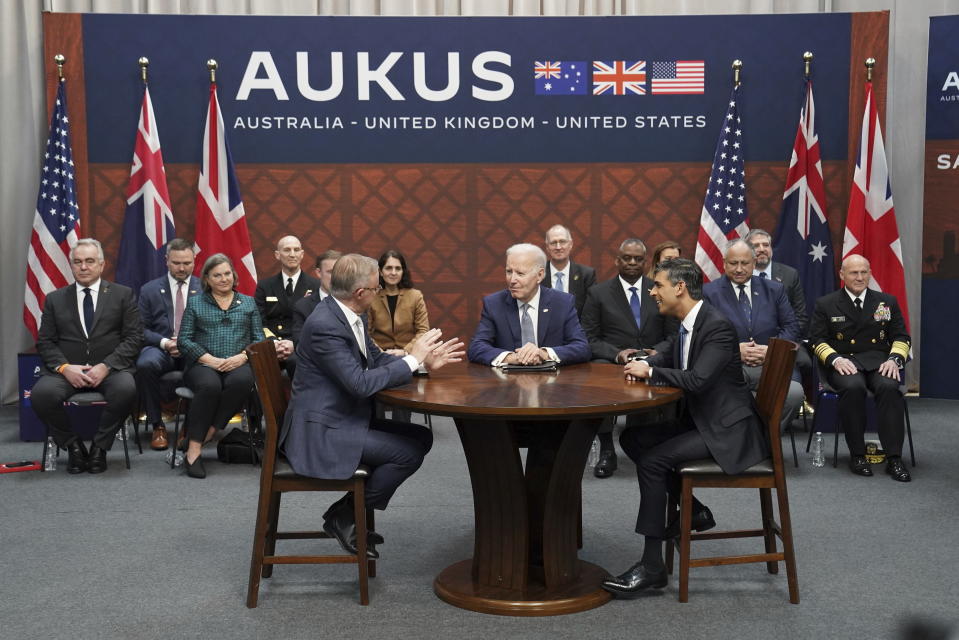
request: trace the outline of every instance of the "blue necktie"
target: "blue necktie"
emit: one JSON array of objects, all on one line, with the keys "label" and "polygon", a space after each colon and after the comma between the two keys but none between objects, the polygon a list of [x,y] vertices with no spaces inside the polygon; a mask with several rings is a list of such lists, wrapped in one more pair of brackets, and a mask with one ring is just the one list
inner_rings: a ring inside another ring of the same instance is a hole
[{"label": "blue necktie", "polygon": [[565,292],[564,284],[563,280],[564,272],[557,272],[555,275],[555,285],[554,287],[556,290]]},{"label": "blue necktie", "polygon": [[740,306],[744,314],[747,326],[751,327],[751,303],[745,291],[745,284],[739,284],[739,294],[738,298]]},{"label": "blue necktie", "polygon": [[628,288],[631,293],[629,302],[632,314],[636,323],[637,329],[641,328],[641,308],[637,288],[638,287],[632,286]]},{"label": "blue necktie", "polygon": [[83,312],[85,328],[88,338],[92,330],[94,315],[94,308],[91,290],[88,288],[84,288]]},{"label": "blue necktie", "polygon": [[768,277],[766,272],[764,271],[762,272],[760,272],[759,276],[761,279],[765,279]]},{"label": "blue necktie", "polygon": [[685,369],[684,362],[684,353],[685,349],[684,346],[688,332],[684,325],[680,323],[678,338],[679,367],[681,370]]},{"label": "blue necktie", "polygon": [[529,310],[530,306],[528,303],[524,303],[520,306],[522,307],[521,326],[521,341],[523,345],[530,343],[536,345],[537,343]]}]

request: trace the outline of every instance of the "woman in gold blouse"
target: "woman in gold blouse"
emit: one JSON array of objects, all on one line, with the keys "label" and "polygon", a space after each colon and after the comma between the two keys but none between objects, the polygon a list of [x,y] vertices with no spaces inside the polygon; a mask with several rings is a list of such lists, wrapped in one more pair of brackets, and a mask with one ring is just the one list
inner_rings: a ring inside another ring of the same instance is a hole
[{"label": "woman in gold blouse", "polygon": [[[415,339],[429,330],[428,314],[423,294],[414,287],[405,259],[401,253],[391,249],[382,254],[378,261],[380,272],[379,282],[382,289],[378,294],[368,312],[370,336],[380,349],[387,353],[401,357],[405,356]],[[393,419],[409,421],[409,410],[393,409]]]}]

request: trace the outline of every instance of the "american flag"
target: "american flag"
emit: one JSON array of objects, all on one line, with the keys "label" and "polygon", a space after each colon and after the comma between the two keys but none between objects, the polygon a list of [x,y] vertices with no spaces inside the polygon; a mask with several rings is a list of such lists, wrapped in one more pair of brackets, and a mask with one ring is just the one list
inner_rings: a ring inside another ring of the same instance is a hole
[{"label": "american flag", "polygon": [[613,95],[646,95],[646,61],[626,61],[618,60],[616,61],[593,61],[593,95],[601,95],[609,93]]},{"label": "american flag", "polygon": [[799,273],[805,296],[807,309],[813,309],[818,298],[835,289],[835,277],[834,258],[828,221],[819,140],[815,130],[815,110],[812,81],[807,79],[804,105],[800,114],[799,123],[787,175],[780,220],[773,239],[774,255],[778,261],[796,268]]},{"label": "american flag", "polygon": [[204,260],[216,253],[223,253],[232,259],[237,275],[237,289],[242,293],[253,295],[257,279],[245,214],[226,137],[223,119],[219,108],[215,83],[211,83],[209,104],[203,142],[202,163],[199,179],[195,234],[197,250],[196,274],[200,273]]},{"label": "american flag", "polygon": [[741,121],[737,107],[739,87],[733,87],[727,112],[722,124],[706,193],[696,247],[695,260],[702,270],[708,282],[721,276],[723,272],[723,250],[730,240],[744,237],[749,230],[744,166],[744,152]]},{"label": "american flag", "polygon": [[74,164],[68,136],[69,123],[66,100],[65,81],[61,80],[58,86],[44,157],[27,261],[24,307],[24,322],[36,340],[46,295],[74,281],[69,262],[69,251],[76,243],[80,235],[79,209],[76,200],[74,176]]},{"label": "american flag", "polygon": [[847,214],[842,253],[843,259],[852,254],[862,255],[869,261],[872,273],[870,288],[895,295],[903,315],[908,332],[909,319],[905,280],[900,241],[891,191],[887,162],[877,108],[874,100],[872,82],[867,82],[860,143]]},{"label": "american flag", "polygon": [[134,149],[130,179],[126,193],[127,203],[120,245],[116,278],[117,282],[132,287],[136,293],[143,284],[166,273],[165,258],[165,244],[175,236],[175,230],[170,198],[166,181],[159,136],[148,88],[144,87],[144,91]]},{"label": "american flag", "polygon": [[657,61],[651,63],[651,94],[704,94],[705,65],[703,60],[697,61]]}]

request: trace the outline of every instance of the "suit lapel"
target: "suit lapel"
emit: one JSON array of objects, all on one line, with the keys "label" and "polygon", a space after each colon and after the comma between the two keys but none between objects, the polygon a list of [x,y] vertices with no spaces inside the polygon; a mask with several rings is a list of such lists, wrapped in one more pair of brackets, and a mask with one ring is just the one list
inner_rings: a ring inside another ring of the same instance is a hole
[{"label": "suit lapel", "polygon": [[85,332],[79,310],[79,293],[76,284],[71,285],[67,294],[67,299],[69,303],[69,312],[77,327],[79,327],[81,335]]},{"label": "suit lapel", "polygon": [[735,284],[724,275],[721,280],[723,284],[721,288],[721,294],[729,308],[733,310],[731,321],[737,328],[745,328],[745,334],[751,334],[751,328],[747,325],[745,317],[739,303],[738,297],[734,289]]},{"label": "suit lapel", "polygon": [[[169,276],[166,275],[159,290],[160,296],[171,331],[175,325],[174,311],[175,311],[172,299],[176,293],[176,289],[168,290],[169,282]],[[189,294],[189,286],[190,284],[189,280],[184,285],[187,289],[184,293],[184,308]]]},{"label": "suit lapel", "polygon": [[[348,321],[345,315],[339,305],[332,301],[327,304],[331,304],[334,317],[342,324],[344,329],[351,338],[352,350],[364,369],[367,368],[367,359],[362,352],[357,341],[355,331]],[[363,321],[365,335],[369,331],[364,318],[360,317]]]},{"label": "suit lapel", "polygon": [[[618,276],[612,281],[613,285],[611,292],[612,297],[619,309],[623,320],[629,324],[638,335],[638,328],[636,328],[628,298],[626,293],[623,289],[622,284]],[[643,309],[643,304],[641,301],[641,319],[645,321]]]},{"label": "suit lapel", "polygon": [[689,354],[687,360],[688,364],[688,368],[692,368],[696,357],[697,357],[701,342],[702,327],[705,322],[708,311],[704,303],[699,312],[694,323],[692,335],[689,346]]},{"label": "suit lapel", "polygon": [[92,337],[100,318],[104,314],[104,309],[110,300],[111,290],[111,284],[101,280],[101,283],[98,294],[94,313],[93,326],[89,328],[88,337]]},{"label": "suit lapel", "polygon": [[579,289],[582,284],[582,275],[578,264],[570,262],[569,279],[567,286],[568,293],[575,295],[579,295]]},{"label": "suit lapel", "polygon": [[512,344],[522,346],[521,339],[521,329],[518,316],[519,310],[517,302],[507,291],[504,306],[507,308],[505,314],[512,338]]},{"label": "suit lapel", "polygon": [[550,305],[547,301],[546,291],[541,289],[539,303],[537,326],[537,344],[541,346],[544,344],[546,335],[549,328],[549,324],[551,317],[555,313],[551,313]]}]

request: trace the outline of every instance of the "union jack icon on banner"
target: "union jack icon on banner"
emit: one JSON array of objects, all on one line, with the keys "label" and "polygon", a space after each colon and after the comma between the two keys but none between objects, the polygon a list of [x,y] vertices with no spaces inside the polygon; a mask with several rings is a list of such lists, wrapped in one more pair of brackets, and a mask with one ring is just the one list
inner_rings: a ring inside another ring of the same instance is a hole
[{"label": "union jack icon on banner", "polygon": [[560,61],[552,62],[551,61],[541,62],[537,61],[534,65],[534,78],[544,78],[548,79],[559,78],[562,70]]},{"label": "union jack icon on banner", "polygon": [[626,61],[618,60],[616,61],[593,61],[593,95],[602,95],[606,94],[613,95],[646,95],[646,61]]}]

